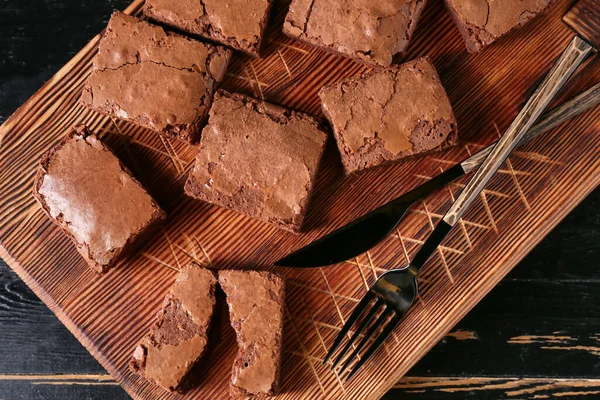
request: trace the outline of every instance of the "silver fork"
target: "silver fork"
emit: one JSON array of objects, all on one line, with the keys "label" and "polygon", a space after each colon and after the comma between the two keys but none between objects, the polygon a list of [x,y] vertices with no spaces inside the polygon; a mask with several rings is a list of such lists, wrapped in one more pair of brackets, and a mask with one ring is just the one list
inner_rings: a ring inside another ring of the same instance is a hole
[{"label": "silver fork", "polygon": [[[327,363],[349,332],[351,327],[365,314],[342,350],[332,364],[332,370],[341,362],[364,330],[368,329],[350,356],[346,360],[339,373],[340,375],[360,356],[346,380],[350,379],[364,364],[391,333],[414,303],[418,293],[417,276],[421,268],[442,242],[470,205],[479,195],[491,178],[569,78],[590,52],[592,46],[576,36],[557,61],[544,80],[488,156],[485,161],[409,264],[401,268],[388,271],[379,278],[359,303],[336,338],[323,363]],[[361,354],[368,342],[374,340],[365,352]]]}]

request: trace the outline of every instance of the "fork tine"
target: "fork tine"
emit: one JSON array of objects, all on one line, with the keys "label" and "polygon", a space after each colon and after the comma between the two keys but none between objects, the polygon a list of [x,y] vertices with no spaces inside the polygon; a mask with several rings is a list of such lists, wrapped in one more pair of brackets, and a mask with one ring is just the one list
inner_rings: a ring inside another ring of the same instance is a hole
[{"label": "fork tine", "polygon": [[393,312],[387,307],[379,316],[375,322],[369,329],[359,344],[351,355],[346,361],[342,368],[339,372],[339,376],[345,371],[352,361],[360,352],[367,342],[373,335],[376,331],[385,321]]},{"label": "fork tine", "polygon": [[372,308],[363,320],[360,325],[355,331],[353,335],[338,356],[330,369],[334,369],[344,357],[347,353],[349,349],[355,342],[360,333],[367,327],[369,323],[373,318],[376,313],[379,309],[384,303],[382,299],[378,299],[375,303]]},{"label": "fork tine", "polygon": [[368,291],[363,298],[356,307],[350,317],[346,322],[336,338],[333,344],[328,353],[323,361],[324,366],[330,358],[338,347],[348,332],[350,328],[356,321],[361,314],[374,297],[374,294],[370,291]]},{"label": "fork tine", "polygon": [[364,354],[359,361],[354,367],[346,379],[346,381],[350,380],[352,376],[358,372],[358,371],[363,365],[373,354],[382,344],[385,340],[391,333],[398,324],[402,318],[400,315],[396,314],[388,323],[382,331],[377,339]]}]

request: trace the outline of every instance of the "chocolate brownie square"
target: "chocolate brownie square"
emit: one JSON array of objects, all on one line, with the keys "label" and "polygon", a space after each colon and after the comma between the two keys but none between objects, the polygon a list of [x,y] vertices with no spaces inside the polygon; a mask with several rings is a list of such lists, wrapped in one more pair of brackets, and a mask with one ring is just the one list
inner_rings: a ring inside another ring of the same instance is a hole
[{"label": "chocolate brownie square", "polygon": [[176,279],[175,283],[166,296],[162,308],[158,313],[150,332],[135,349],[130,362],[130,369],[138,374],[170,391],[178,390],[182,382],[193,367],[202,357],[206,351],[208,339],[208,331],[216,303],[215,294],[217,279],[214,273],[193,263],[185,267]]},{"label": "chocolate brownie square", "polygon": [[112,17],[100,41],[98,53],[94,59],[92,71],[85,83],[80,102],[96,111],[127,120],[139,125],[176,138],[192,142],[196,141],[211,104],[216,84],[222,80],[231,55],[230,51],[224,48],[192,40],[183,36],[167,32],[159,27],[117,11]]},{"label": "chocolate brownie square", "polygon": [[408,0],[364,1],[359,2],[351,0],[292,0],[283,27],[283,32],[291,37],[363,62],[370,65],[390,66],[395,58],[403,55],[409,44],[426,0]]},{"label": "chocolate brownie square", "polygon": [[232,398],[262,398],[278,393],[281,358],[284,300],[284,281],[278,276],[268,272],[246,271],[226,271],[219,271],[219,283],[226,295],[228,305],[231,324],[235,331],[239,348],[233,367],[231,387]]},{"label": "chocolate brownie square", "polygon": [[450,102],[434,67],[427,58],[421,58],[397,67],[376,70],[359,76],[351,77],[323,88],[319,93],[322,103],[323,111],[333,127],[334,133],[346,172],[350,173],[398,160],[421,153],[442,149],[457,143],[457,126]]},{"label": "chocolate brownie square", "polygon": [[265,29],[267,25],[269,13],[274,0],[231,0],[227,1],[219,0],[145,0],[144,14],[156,21],[189,33],[199,35],[242,51],[253,57],[258,57],[261,44]]},{"label": "chocolate brownie square", "polygon": [[98,273],[103,273],[115,265],[118,260],[132,251],[135,243],[140,237],[150,234],[166,216],[157,204],[130,172],[108,148],[90,131],[84,125],[78,125],[64,138],[41,158],[35,181],[34,195],[47,215],[71,238],[78,250],[92,268]]},{"label": "chocolate brownie square", "polygon": [[308,115],[292,111],[239,94],[229,94],[220,90],[216,95],[210,114],[208,125],[204,129],[195,162],[184,187],[187,194],[198,199],[222,206],[274,224],[285,229],[296,231],[300,229],[326,140],[326,134],[320,129],[316,120]]},{"label": "chocolate brownie square", "polygon": [[523,26],[546,9],[553,0],[445,0],[448,9],[466,43],[467,50],[472,53],[476,53],[492,43],[499,38],[513,30]]}]

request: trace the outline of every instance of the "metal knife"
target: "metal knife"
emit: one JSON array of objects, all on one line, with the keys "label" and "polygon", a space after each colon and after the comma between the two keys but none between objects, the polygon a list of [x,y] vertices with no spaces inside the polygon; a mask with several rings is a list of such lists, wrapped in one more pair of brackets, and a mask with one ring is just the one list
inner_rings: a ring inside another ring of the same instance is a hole
[{"label": "metal knife", "polygon": [[[402,219],[409,208],[418,200],[438,190],[453,181],[473,171],[481,164],[494,148],[495,143],[484,149],[407,193],[399,197],[300,249],[277,261],[275,265],[285,267],[297,267],[301,268],[320,267],[338,263],[355,257],[367,251],[379,243],[393,231]],[[578,115],[600,104],[600,82],[589,89],[543,116],[541,120],[528,131],[523,141],[528,141]]]}]

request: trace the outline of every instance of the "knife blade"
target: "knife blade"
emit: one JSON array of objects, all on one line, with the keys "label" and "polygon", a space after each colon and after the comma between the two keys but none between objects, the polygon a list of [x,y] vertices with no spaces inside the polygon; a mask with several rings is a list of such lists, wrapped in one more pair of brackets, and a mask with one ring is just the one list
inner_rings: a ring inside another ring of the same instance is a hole
[{"label": "knife blade", "polygon": [[[453,181],[475,170],[485,159],[496,145],[493,144],[484,149],[396,199],[366,214],[304,247],[275,262],[275,265],[283,267],[314,268],[339,263],[355,257],[367,251],[379,243],[393,232],[408,210],[416,201],[438,190]],[[533,127],[527,133],[523,141],[528,141],[593,107],[600,105],[600,83],[599,83],[549,112]]]}]

